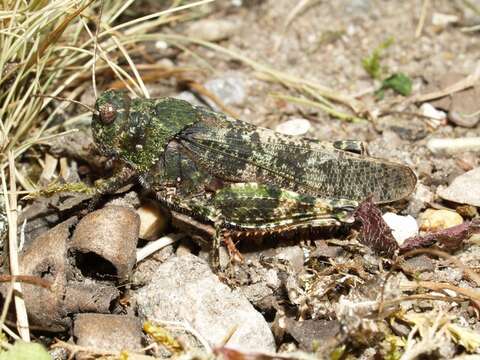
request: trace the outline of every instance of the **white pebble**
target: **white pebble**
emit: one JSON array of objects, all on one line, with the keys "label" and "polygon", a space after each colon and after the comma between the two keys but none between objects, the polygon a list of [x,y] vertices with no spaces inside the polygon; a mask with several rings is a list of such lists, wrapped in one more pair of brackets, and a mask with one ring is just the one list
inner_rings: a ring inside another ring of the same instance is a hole
[{"label": "white pebble", "polygon": [[160,40],[155,42],[155,47],[160,50],[164,50],[168,48],[168,46],[169,46],[167,42]]},{"label": "white pebble", "polygon": [[445,27],[451,24],[457,23],[459,21],[459,17],[457,15],[447,14],[446,14],[435,12],[432,16],[432,24],[436,26]]},{"label": "white pebble", "polygon": [[444,120],[447,118],[447,114],[445,112],[438,110],[433,106],[429,103],[423,103],[420,108],[422,114],[425,116],[438,120]]},{"label": "white pebble", "polygon": [[431,152],[435,154],[449,154],[451,155],[466,152],[480,152],[480,137],[469,137],[467,138],[433,138],[428,141],[426,145]]},{"label": "white pebble", "polygon": [[305,119],[301,118],[293,118],[276,126],[275,130],[280,133],[288,135],[303,135],[308,132],[311,127],[311,125],[309,121]]},{"label": "white pebble", "polygon": [[404,241],[410,237],[417,235],[419,230],[418,225],[416,221],[413,217],[409,215],[405,216],[398,215],[394,213],[388,212],[383,215],[383,219],[392,230],[392,234],[395,239],[400,246]]}]

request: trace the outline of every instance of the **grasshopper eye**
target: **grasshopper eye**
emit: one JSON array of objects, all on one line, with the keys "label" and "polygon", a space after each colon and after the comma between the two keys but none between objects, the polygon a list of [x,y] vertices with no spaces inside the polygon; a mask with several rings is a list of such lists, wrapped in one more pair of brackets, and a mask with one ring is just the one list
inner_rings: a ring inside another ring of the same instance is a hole
[{"label": "grasshopper eye", "polygon": [[115,109],[112,105],[107,104],[105,105],[100,107],[99,110],[99,114],[100,120],[103,124],[108,125],[114,122],[115,119],[117,115],[117,111]]}]

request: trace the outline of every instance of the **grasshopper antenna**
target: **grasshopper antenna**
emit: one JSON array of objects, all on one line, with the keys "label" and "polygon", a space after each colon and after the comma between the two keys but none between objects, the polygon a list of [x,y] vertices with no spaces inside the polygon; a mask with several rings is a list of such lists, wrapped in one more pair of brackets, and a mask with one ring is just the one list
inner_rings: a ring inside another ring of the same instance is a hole
[{"label": "grasshopper antenna", "polygon": [[92,72],[92,80],[93,90],[95,98],[96,100],[98,97],[96,81],[96,64],[97,60],[98,44],[98,37],[101,24],[102,12],[103,14],[104,1],[102,0],[100,5],[99,12],[97,20],[95,35],[94,40],[93,63]]},{"label": "grasshopper antenna", "polygon": [[81,106],[92,112],[95,112],[96,110],[94,108],[82,103],[79,101],[62,97],[54,96],[51,95],[37,94],[32,95],[35,97],[44,98],[50,98],[61,101],[65,101],[73,103]]}]

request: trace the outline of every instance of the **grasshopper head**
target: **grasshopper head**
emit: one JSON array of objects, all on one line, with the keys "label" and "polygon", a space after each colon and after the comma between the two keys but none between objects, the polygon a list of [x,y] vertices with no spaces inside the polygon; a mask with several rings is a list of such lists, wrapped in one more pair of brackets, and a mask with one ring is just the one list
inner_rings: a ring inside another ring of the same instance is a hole
[{"label": "grasshopper head", "polygon": [[128,97],[127,92],[111,90],[107,90],[99,96],[95,104],[95,112],[92,119],[92,130],[94,139],[96,144],[102,153],[108,156],[115,156],[119,154],[122,146],[122,140],[125,135],[124,133],[125,125],[128,120],[130,104],[131,99]]}]

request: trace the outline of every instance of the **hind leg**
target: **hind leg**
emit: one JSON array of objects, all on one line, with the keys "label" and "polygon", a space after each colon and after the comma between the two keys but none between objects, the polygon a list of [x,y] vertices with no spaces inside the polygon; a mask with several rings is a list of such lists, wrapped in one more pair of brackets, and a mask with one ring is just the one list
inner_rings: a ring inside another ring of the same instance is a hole
[{"label": "hind leg", "polygon": [[340,141],[335,141],[333,142],[333,146],[337,149],[354,153],[362,155],[368,155],[367,145],[363,142],[358,140],[338,140]]}]

